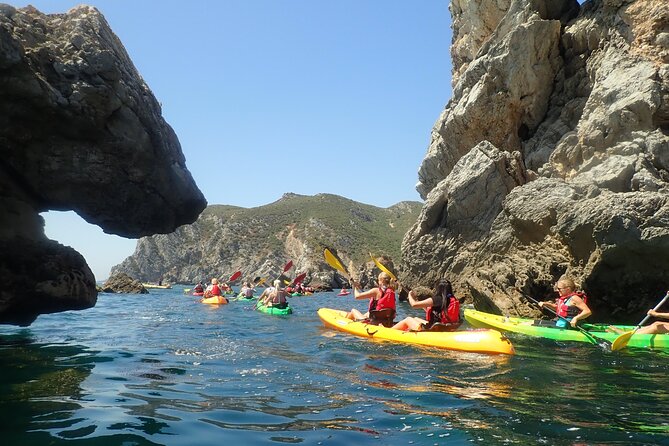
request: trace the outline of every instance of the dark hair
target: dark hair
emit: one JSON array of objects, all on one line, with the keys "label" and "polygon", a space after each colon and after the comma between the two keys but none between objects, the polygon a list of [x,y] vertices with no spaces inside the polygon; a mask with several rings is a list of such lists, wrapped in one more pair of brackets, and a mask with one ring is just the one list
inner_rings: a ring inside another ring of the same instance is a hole
[{"label": "dark hair", "polygon": [[453,295],[452,285],[451,285],[450,281],[449,281],[445,279],[440,279],[442,280],[439,280],[436,286],[436,291],[435,296],[441,295],[446,302],[449,295]]}]

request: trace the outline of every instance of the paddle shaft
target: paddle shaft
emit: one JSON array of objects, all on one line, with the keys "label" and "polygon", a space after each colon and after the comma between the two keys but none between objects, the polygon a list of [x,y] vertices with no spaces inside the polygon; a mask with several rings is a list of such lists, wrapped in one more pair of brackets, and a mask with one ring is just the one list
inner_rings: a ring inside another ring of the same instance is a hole
[{"label": "paddle shaft", "polygon": [[[653,311],[657,311],[669,298],[669,290],[664,297],[653,309]],[[646,322],[653,316],[649,315],[646,315],[642,321],[637,325],[634,331],[638,330]]]}]

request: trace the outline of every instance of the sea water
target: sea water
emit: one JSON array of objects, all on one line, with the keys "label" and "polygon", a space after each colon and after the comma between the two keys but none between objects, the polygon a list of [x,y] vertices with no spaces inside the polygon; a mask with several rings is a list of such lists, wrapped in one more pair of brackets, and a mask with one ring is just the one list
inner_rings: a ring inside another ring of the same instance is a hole
[{"label": "sea water", "polygon": [[[235,301],[223,306],[206,306],[177,287],[169,290],[152,290],[149,295],[100,294],[96,307],[88,310],[40,316],[31,327],[0,326],[0,431],[5,445],[264,445],[285,443],[320,445],[669,445],[669,353],[643,350],[607,352],[594,345],[510,336],[516,348],[515,357],[457,352],[363,339],[323,327],[315,311],[321,307],[364,310],[365,302],[328,293],[289,298],[295,313],[289,316],[271,316],[254,311],[254,302]],[[400,302],[397,317],[421,314]]]}]

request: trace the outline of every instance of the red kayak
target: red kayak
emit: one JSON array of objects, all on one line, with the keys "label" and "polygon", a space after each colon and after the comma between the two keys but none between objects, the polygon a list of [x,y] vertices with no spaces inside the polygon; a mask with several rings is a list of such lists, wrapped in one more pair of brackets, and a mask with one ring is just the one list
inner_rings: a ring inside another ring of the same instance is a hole
[{"label": "red kayak", "polygon": [[338,292],[337,296],[345,296],[350,294],[350,292],[348,291],[343,291],[339,293]]},{"label": "red kayak", "polygon": [[204,292],[193,292],[192,295],[195,296],[203,296],[204,294]]}]

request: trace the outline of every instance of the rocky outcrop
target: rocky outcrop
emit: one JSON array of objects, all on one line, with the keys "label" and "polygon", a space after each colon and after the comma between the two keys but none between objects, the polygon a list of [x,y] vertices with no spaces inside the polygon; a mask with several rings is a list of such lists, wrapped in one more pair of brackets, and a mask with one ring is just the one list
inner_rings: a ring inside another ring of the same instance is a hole
[{"label": "rocky outcrop", "polygon": [[380,208],[356,202],[339,196],[328,194],[305,196],[288,193],[274,203],[250,209],[230,206],[209,206],[195,223],[181,227],[171,234],[150,236],[139,240],[135,252],[121,264],[112,268],[112,273],[124,272],[145,282],[153,282],[162,278],[166,282],[193,284],[201,280],[208,283],[212,276],[226,280],[237,270],[243,273],[242,281],[251,281],[257,277],[276,278],[288,261],[292,260],[294,266],[286,274],[290,279],[300,273],[307,273],[305,283],[322,288],[340,288],[348,281],[325,262],[323,254],[325,246],[335,250],[353,276],[365,285],[375,283],[375,277],[371,272],[369,252],[384,257],[392,268],[391,258],[399,258],[400,246],[403,235],[416,220],[421,204],[417,202],[402,202],[388,208]]},{"label": "rocky outcrop", "polygon": [[162,117],[159,104],[133,65],[121,43],[96,8],[80,6],[65,14],[45,15],[31,7],[16,9],[8,5],[0,5],[0,203],[0,279],[3,285],[0,295],[0,323],[28,324],[40,313],[90,307],[96,302],[95,280],[83,258],[70,248],[62,246],[45,238],[40,212],[51,210],[74,210],[88,222],[101,226],[106,232],[128,237],[170,232],[180,225],[194,221],[207,203],[187,170],[177,137]]},{"label": "rocky outcrop", "polygon": [[136,280],[124,273],[117,273],[108,278],[108,279],[102,286],[102,291],[106,293],[118,293],[141,294],[149,294],[148,290],[143,285],[140,281]]},{"label": "rocky outcrop", "polygon": [[472,2],[453,0],[454,24],[453,60],[455,85],[452,99],[433,128],[432,139],[419,173],[418,191],[427,201],[415,226],[406,234],[402,248],[402,272],[406,281],[416,284],[444,276],[451,278],[459,292],[469,294],[480,309],[515,314],[531,314],[536,311],[520,297],[520,291],[542,298],[550,296],[554,282],[563,274],[573,276],[590,295],[595,318],[635,321],[666,292],[669,261],[669,12],[664,1],[592,0],[580,6],[574,1],[521,0]]}]

